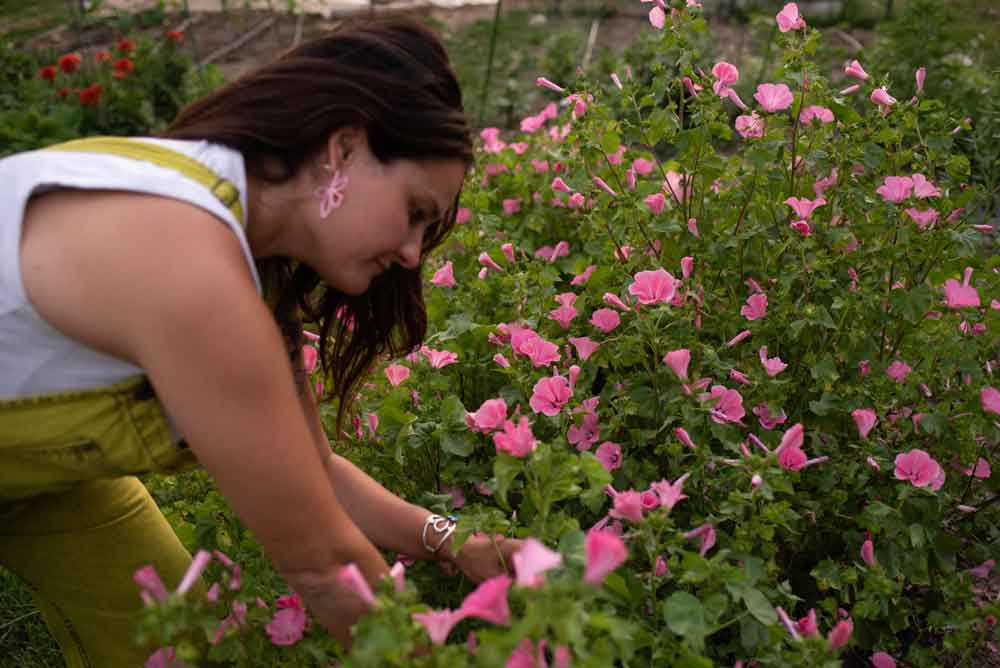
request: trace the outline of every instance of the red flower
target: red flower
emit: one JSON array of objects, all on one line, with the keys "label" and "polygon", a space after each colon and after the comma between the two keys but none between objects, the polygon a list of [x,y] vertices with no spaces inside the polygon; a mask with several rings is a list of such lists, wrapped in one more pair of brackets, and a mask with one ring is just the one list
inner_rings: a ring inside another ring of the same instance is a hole
[{"label": "red flower", "polygon": [[107,50],[96,51],[94,58],[97,63],[109,62],[114,58],[111,52]]},{"label": "red flower", "polygon": [[69,95],[70,89],[65,87],[57,91],[57,96],[61,98],[65,98]]},{"label": "red flower", "polygon": [[165,37],[170,41],[178,45],[183,39],[183,32],[176,30],[170,30],[165,33]]},{"label": "red flower", "polygon": [[44,79],[51,82],[55,80],[57,76],[58,72],[55,66],[49,65],[41,68],[39,72],[39,76]]},{"label": "red flower", "polygon": [[75,52],[73,53],[65,54],[58,59],[58,66],[64,72],[68,74],[74,73],[79,67],[82,62],[82,58],[80,54]]},{"label": "red flower", "polygon": [[133,71],[134,71],[134,64],[129,58],[123,58],[115,61],[113,75],[115,78],[122,79]]},{"label": "red flower", "polygon": [[136,47],[134,42],[126,38],[122,38],[117,41],[116,47],[120,52],[125,53],[130,53],[134,52]]},{"label": "red flower", "polygon": [[79,97],[81,105],[86,106],[95,106],[98,102],[102,91],[102,87],[100,83],[95,83],[79,91]]}]

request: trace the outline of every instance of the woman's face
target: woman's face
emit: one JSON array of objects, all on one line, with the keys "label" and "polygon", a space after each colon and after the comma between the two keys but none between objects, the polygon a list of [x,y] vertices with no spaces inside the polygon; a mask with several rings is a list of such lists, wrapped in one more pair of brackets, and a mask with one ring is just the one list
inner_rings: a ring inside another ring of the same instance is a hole
[{"label": "woman's face", "polygon": [[315,204],[312,224],[315,247],[307,250],[305,261],[318,272],[329,285],[349,295],[364,294],[373,279],[396,263],[411,270],[419,267],[424,233],[449,210],[460,190],[466,171],[464,163],[458,159],[417,161],[401,160],[382,164],[370,151],[365,132],[337,132],[330,142],[330,172],[325,174],[328,179],[337,168],[347,181],[343,188],[343,202],[326,218],[321,218],[319,202]]}]

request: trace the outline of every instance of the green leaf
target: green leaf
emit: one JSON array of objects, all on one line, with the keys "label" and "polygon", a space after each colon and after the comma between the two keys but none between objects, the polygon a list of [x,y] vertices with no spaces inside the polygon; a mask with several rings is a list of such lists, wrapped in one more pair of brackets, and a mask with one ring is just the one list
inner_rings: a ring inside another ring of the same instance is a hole
[{"label": "green leaf", "polygon": [[470,434],[466,432],[443,431],[440,435],[440,447],[446,452],[463,458],[471,455],[475,448],[475,442]]},{"label": "green leaf", "polygon": [[616,133],[608,131],[601,137],[601,149],[607,154],[613,154],[618,150],[621,144],[620,138]]},{"label": "green leaf", "polygon": [[811,368],[811,374],[814,379],[823,384],[835,382],[839,377],[836,367],[836,363],[832,355],[826,354],[818,363]]},{"label": "green leaf", "polygon": [[664,620],[671,631],[682,637],[689,643],[695,646],[701,646],[708,631],[705,619],[705,612],[701,602],[696,597],[686,592],[680,591],[674,593],[664,602],[662,610]]},{"label": "green leaf", "polygon": [[774,607],[759,589],[749,589],[743,592],[743,600],[752,616],[766,626],[774,625],[778,620]]},{"label": "green leaf", "polygon": [[455,395],[448,395],[441,404],[440,411],[440,415],[442,422],[446,425],[451,427],[458,426],[465,427],[465,422],[466,410],[459,397]]},{"label": "green leaf", "polygon": [[497,480],[497,489],[496,494],[502,505],[508,507],[507,494],[510,487],[513,482],[523,469],[523,460],[514,457],[506,453],[502,453],[497,455],[493,465],[494,475]]},{"label": "green leaf", "polygon": [[922,548],[926,542],[924,529],[922,525],[917,523],[915,523],[910,525],[909,529],[911,545],[916,549]]}]

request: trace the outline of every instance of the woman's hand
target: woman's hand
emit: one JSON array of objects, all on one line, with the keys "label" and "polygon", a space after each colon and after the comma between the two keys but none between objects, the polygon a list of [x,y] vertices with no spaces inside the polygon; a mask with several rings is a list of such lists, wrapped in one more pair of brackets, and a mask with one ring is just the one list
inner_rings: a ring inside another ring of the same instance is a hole
[{"label": "woman's hand", "polygon": [[477,582],[506,573],[513,572],[512,556],[521,549],[522,541],[503,537],[499,535],[492,538],[481,532],[470,536],[463,544],[457,555],[451,554],[445,557],[443,566],[456,568],[473,581]]}]

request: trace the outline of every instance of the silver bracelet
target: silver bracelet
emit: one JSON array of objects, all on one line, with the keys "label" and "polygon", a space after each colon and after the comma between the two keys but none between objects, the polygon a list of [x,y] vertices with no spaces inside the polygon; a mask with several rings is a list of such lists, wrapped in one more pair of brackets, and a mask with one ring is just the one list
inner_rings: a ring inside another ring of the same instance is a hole
[{"label": "silver bracelet", "polygon": [[[430,554],[436,554],[442,546],[454,532],[457,527],[457,520],[449,517],[445,517],[435,514],[431,514],[425,519],[421,533],[421,537],[423,546]],[[441,538],[434,546],[428,540],[428,529]]]}]

